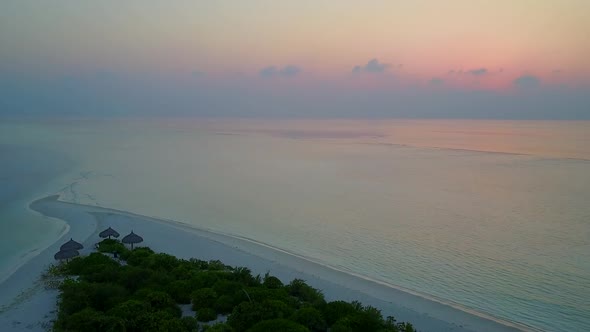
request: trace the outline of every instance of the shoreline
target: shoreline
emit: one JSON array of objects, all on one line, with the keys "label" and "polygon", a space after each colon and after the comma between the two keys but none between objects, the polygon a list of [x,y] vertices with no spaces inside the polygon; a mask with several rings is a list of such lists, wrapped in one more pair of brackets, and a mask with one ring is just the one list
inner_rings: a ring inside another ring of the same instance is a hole
[{"label": "shoreline", "polygon": [[[47,312],[55,311],[56,292],[44,290],[40,284],[40,275],[53,260],[53,252],[65,238],[74,237],[85,246],[81,254],[92,252],[93,244],[99,241],[98,232],[110,225],[123,235],[132,230],[144,237],[144,244],[157,252],[164,252],[185,259],[193,257],[206,260],[217,259],[228,265],[248,267],[254,275],[269,272],[286,283],[295,278],[304,279],[311,286],[322,290],[327,300],[359,300],[365,305],[371,305],[381,310],[384,316],[393,315],[397,320],[411,322],[419,331],[534,331],[534,329],[523,325],[502,320],[450,303],[330,266],[251,239],[212,231],[175,221],[140,215],[124,211],[60,201],[57,194],[30,202],[30,208],[46,217],[56,218],[65,221],[69,228],[57,241],[23,264],[0,284],[0,325],[8,326],[10,316],[21,317],[27,321],[29,326],[36,324],[35,319],[49,320],[51,316]],[[51,304],[45,313],[37,307],[39,302]],[[20,322],[16,327],[13,322],[14,331],[19,331]],[[27,295],[27,291],[36,289],[35,293]],[[20,314],[8,315],[12,310]],[[25,297],[18,302],[23,293]]]},{"label": "shoreline", "polygon": [[[368,277],[343,268],[339,268],[320,262],[308,257],[294,253],[284,249],[278,248],[256,240],[244,237],[214,231],[204,230],[188,225],[189,228],[194,228],[200,231],[228,237],[238,240],[250,242],[256,245],[260,246],[292,256],[334,271],[335,272],[346,274],[365,281],[377,284],[381,286],[393,289],[397,291],[421,298],[425,300],[434,302],[484,319],[493,321],[505,326],[517,329],[518,331],[529,332],[540,332],[532,327],[525,326],[518,323],[505,320],[468,308],[464,307],[458,303],[447,300],[437,298],[431,295],[421,293],[413,290],[390,284],[384,281]],[[169,222],[163,219],[160,219],[161,222]]]},{"label": "shoreline", "polygon": [[[96,230],[96,222],[89,216],[82,214],[72,215],[76,221],[57,218],[66,224],[65,230],[56,241],[44,248],[39,248],[38,252],[18,267],[12,274],[8,275],[0,284],[0,324],[4,331],[47,331],[51,326],[50,322],[56,315],[56,303],[59,291],[52,289],[45,289],[41,276],[50,264],[54,263],[53,254],[58,251],[61,244],[70,237],[87,240]],[[28,205],[30,209],[46,218],[54,218],[31,207],[34,203],[42,204],[50,199],[57,199],[56,195],[32,201]],[[82,254],[90,253],[90,249],[83,249]]]},{"label": "shoreline", "polygon": [[[16,264],[9,269],[7,269],[0,274],[0,286],[23,266],[53,245],[61,239],[70,232],[70,224],[60,219],[56,219],[62,222],[64,222],[63,228],[57,237],[57,240],[52,242],[46,240],[41,246],[31,249],[24,253],[19,256],[19,260],[20,262]],[[29,204],[28,209],[31,211],[45,218],[55,219],[44,215],[35,210],[31,209]]]}]

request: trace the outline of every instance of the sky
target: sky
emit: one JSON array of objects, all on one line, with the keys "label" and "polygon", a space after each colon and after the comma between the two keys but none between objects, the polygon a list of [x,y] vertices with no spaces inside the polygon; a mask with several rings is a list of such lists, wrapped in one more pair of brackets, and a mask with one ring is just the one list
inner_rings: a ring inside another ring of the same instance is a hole
[{"label": "sky", "polygon": [[302,0],[194,1],[112,0],[90,1],[59,0],[49,1],[0,1],[0,115],[179,115],[249,117],[376,117],[590,119],[590,0],[411,0]]}]

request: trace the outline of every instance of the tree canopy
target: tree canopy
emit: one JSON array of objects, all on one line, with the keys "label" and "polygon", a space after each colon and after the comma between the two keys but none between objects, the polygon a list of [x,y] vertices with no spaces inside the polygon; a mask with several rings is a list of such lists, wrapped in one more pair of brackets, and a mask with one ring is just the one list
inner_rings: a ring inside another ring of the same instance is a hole
[{"label": "tree canopy", "polygon": [[[54,323],[54,331],[119,331],[123,332],[146,331],[222,331],[249,332],[266,331],[357,331],[410,332],[415,331],[410,323],[397,323],[393,317],[384,318],[379,310],[370,306],[363,306],[360,302],[326,301],[321,291],[306,284],[304,280],[296,279],[287,284],[270,274],[253,276],[249,269],[242,267],[231,267],[219,261],[185,260],[163,253],[157,253],[145,247],[128,250],[116,240],[106,239],[99,244],[99,251],[84,257],[79,257],[51,269],[52,273],[62,276],[64,280],[59,286],[60,293],[57,319]],[[194,312],[183,315],[180,305],[189,305]],[[109,253],[117,252],[119,259],[110,258]]]}]

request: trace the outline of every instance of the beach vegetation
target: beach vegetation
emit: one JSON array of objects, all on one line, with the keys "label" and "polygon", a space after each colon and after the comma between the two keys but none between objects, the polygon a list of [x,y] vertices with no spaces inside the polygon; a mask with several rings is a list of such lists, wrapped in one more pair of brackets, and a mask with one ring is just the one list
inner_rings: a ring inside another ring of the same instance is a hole
[{"label": "beach vegetation", "polygon": [[194,291],[191,296],[192,300],[192,309],[196,311],[200,310],[202,308],[208,308],[212,307],[215,303],[217,299],[217,293],[211,288],[202,288]]},{"label": "beach vegetation", "polygon": [[271,320],[267,320],[261,321],[256,324],[250,329],[247,331],[252,332],[264,332],[271,331],[294,332],[308,332],[309,330],[302,325],[290,320],[284,319],[273,319]]},{"label": "beach vegetation", "polygon": [[115,239],[106,239],[98,243],[97,249],[99,252],[106,253],[121,255],[122,254],[128,254],[129,250],[121,242]]},{"label": "beach vegetation", "polygon": [[236,305],[237,300],[236,302],[235,298],[229,295],[220,295],[216,300],[213,306],[214,309],[220,314],[227,314],[231,313],[231,312]]},{"label": "beach vegetation", "polygon": [[[384,318],[378,309],[358,302],[326,301],[321,291],[310,286],[303,280],[296,279],[286,283],[268,273],[254,276],[248,268],[228,266],[219,261],[186,260],[140,247],[133,250],[121,249],[115,240],[106,239],[98,245],[100,251],[83,257],[78,257],[50,269],[45,275],[61,277],[58,314],[53,327],[54,331],[209,331],[213,332],[302,331],[364,331],[409,332],[415,331],[410,323],[399,323],[392,317]],[[179,307],[183,304],[190,305],[192,311],[184,312]],[[116,250],[119,255],[115,259],[110,250]],[[213,321],[213,325],[206,324]]]},{"label": "beach vegetation", "polygon": [[125,332],[126,330],[125,322],[121,319],[117,317],[107,315],[92,308],[88,307],[81,310],[71,315],[65,323],[64,328],[67,331],[98,331],[121,332]]},{"label": "beach vegetation", "polygon": [[299,309],[291,316],[291,320],[292,320],[304,326],[311,331],[314,332],[326,331],[328,326],[320,310],[314,307],[310,306],[306,306]]},{"label": "beach vegetation", "polygon": [[202,331],[205,332],[234,332],[234,330],[226,323],[221,323],[221,322],[210,326],[206,325],[203,326]]},{"label": "beach vegetation", "polygon": [[278,289],[284,286],[280,279],[274,276],[272,276],[267,272],[264,277],[263,282],[264,287],[272,289]]},{"label": "beach vegetation", "polygon": [[67,272],[65,264],[57,263],[59,264],[52,264],[43,272],[41,276],[41,280],[46,290],[47,289],[58,289],[62,285],[64,281],[70,279]]},{"label": "beach vegetation", "polygon": [[202,308],[197,311],[197,321],[202,322],[209,322],[214,320],[217,319],[217,314],[215,310],[211,308]]},{"label": "beach vegetation", "polygon": [[190,294],[186,291],[190,288],[189,286],[189,282],[185,280],[174,280],[165,286],[165,290],[177,303],[182,304],[187,304],[191,303],[191,299]]},{"label": "beach vegetation", "polygon": [[178,331],[182,331],[191,332],[195,331],[195,332],[200,330],[200,326],[198,321],[197,321],[196,317],[189,316],[185,316],[180,319],[180,321],[183,326],[184,327]]},{"label": "beach vegetation", "polygon": [[304,280],[298,279],[294,279],[291,283],[286,286],[286,289],[289,294],[295,297],[302,303],[308,303],[314,305],[320,306],[325,304],[324,297],[320,290],[318,290],[306,284]]}]

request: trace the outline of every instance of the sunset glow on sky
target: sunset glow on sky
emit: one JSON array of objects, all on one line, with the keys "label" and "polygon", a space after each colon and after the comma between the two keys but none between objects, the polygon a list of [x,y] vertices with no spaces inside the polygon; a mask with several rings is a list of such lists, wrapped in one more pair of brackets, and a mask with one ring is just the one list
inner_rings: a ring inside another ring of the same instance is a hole
[{"label": "sunset glow on sky", "polygon": [[51,79],[58,77],[86,77],[98,73],[154,80],[172,81],[176,84],[199,79],[209,86],[235,86],[246,80],[246,86],[275,90],[308,87],[363,90],[414,89],[438,90],[451,89],[462,91],[482,90],[510,93],[524,88],[585,89],[590,86],[590,0],[506,0],[394,1],[380,0],[358,1],[289,1],[263,0],[241,1],[123,1],[106,0],[89,2],[65,1],[22,1],[4,2],[0,7],[0,72],[6,76]]}]

